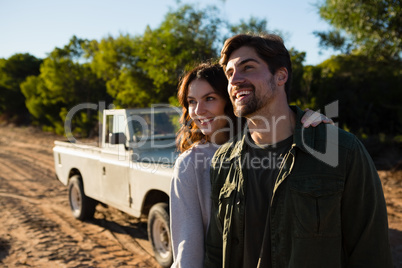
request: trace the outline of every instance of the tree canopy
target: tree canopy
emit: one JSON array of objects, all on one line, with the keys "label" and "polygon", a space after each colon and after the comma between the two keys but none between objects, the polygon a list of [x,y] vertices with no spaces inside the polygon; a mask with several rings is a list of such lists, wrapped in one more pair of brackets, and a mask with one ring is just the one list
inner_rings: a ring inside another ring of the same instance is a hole
[{"label": "tree canopy", "polygon": [[[40,74],[37,76],[29,76],[21,85],[21,90],[26,99],[26,106],[33,117],[33,122],[43,126],[60,134],[64,133],[64,121],[68,110],[81,103],[98,102],[107,98],[103,81],[97,78],[90,68],[88,63],[81,64],[79,61],[83,54],[82,45],[87,42],[74,36],[70,41],[63,49],[57,48],[50,53],[49,57],[44,60],[40,67]],[[88,110],[84,113],[79,113],[75,118],[75,122],[77,126],[77,131],[87,134],[94,125]]]},{"label": "tree canopy", "polygon": [[114,104],[118,107],[144,107],[153,103],[168,102],[171,97],[175,96],[178,81],[184,71],[197,62],[212,59],[217,56],[214,42],[219,38],[218,30],[221,24],[216,8],[209,8],[198,10],[185,4],[177,10],[168,12],[160,26],[153,30],[148,26],[143,35],[132,37],[128,35],[119,37],[115,39],[111,37],[104,39],[99,42],[95,41],[90,42],[87,52],[87,56],[92,59],[91,67],[98,77],[106,80],[107,91],[114,99]]},{"label": "tree canopy", "polygon": [[316,32],[316,34],[321,40],[320,44],[324,47],[331,47],[344,53],[348,53],[354,51],[370,57],[390,59],[400,59],[402,46],[402,5],[401,0],[323,0],[318,3],[319,13],[321,17],[333,26],[333,30],[326,32]]},{"label": "tree canopy", "polygon": [[[201,61],[217,61],[223,41],[234,34],[252,32],[274,32],[286,39],[281,31],[269,29],[267,20],[253,17],[232,24],[222,19],[216,6],[200,9],[187,5],[180,5],[168,12],[159,26],[155,28],[148,27],[139,35],[121,34],[117,37],[109,36],[99,40],[88,40],[73,36],[68,44],[61,48],[56,48],[44,59],[38,59],[28,54],[17,54],[7,59],[0,59],[0,114],[3,120],[14,117],[25,118],[29,114],[32,123],[40,126],[44,129],[63,134],[66,117],[69,111],[81,104],[105,102],[107,107],[110,103],[119,108],[146,107],[156,103],[166,103],[177,104],[177,86],[183,74]],[[402,99],[400,87],[402,74],[400,54],[400,7],[391,5],[391,0],[380,1],[380,6],[371,6],[373,0],[363,2],[355,0],[336,1],[332,0],[321,0],[317,10],[334,28],[333,32],[315,33],[322,37],[321,44],[326,47],[331,46],[342,50],[343,54],[331,58],[315,66],[303,66],[306,53],[289,47],[293,68],[292,89],[289,101],[304,108],[318,109],[334,101],[339,100],[339,126],[354,132],[373,135],[380,131],[391,135],[402,132],[402,113],[398,100]],[[97,127],[98,112],[88,109],[81,109],[73,118],[74,131],[86,136]]]},{"label": "tree canopy", "polygon": [[35,57],[29,54],[16,54],[7,59],[0,59],[0,87],[1,91],[0,98],[0,113],[9,120],[18,122],[25,121],[28,115],[28,112],[25,105],[25,98],[20,89],[20,84],[30,75],[39,75],[39,67],[42,61],[42,60]]}]

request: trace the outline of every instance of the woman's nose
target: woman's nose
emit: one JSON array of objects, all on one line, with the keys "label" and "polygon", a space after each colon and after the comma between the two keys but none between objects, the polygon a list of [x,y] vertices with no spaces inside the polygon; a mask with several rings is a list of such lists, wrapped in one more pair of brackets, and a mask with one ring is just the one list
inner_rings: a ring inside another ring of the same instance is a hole
[{"label": "woman's nose", "polygon": [[202,101],[199,101],[197,104],[195,111],[195,112],[197,115],[201,115],[205,113],[205,109],[204,104]]}]

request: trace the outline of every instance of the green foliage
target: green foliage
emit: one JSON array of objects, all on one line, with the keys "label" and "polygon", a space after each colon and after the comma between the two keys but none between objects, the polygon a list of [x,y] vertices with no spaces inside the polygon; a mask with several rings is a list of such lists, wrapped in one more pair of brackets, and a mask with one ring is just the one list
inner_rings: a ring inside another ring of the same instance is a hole
[{"label": "green foliage", "polygon": [[[26,98],[26,106],[34,118],[33,122],[53,130],[59,134],[64,134],[64,129],[65,111],[70,109],[77,105],[84,103],[96,103],[107,99],[106,91],[104,81],[97,78],[90,68],[88,63],[80,64],[79,59],[83,52],[81,46],[85,41],[73,37],[68,45],[63,49],[56,48],[44,61],[40,68],[40,74],[37,76],[30,76],[21,85],[22,92]],[[90,124],[88,122],[90,116],[96,119],[97,112],[93,111],[91,115],[89,110],[78,112],[73,120],[74,124],[73,128],[77,128],[81,132],[89,132],[93,126],[95,121]]]},{"label": "green foliage", "polygon": [[398,135],[394,137],[393,140],[395,142],[399,144],[402,144],[402,135]]},{"label": "green foliage", "polygon": [[114,104],[118,107],[145,107],[155,103],[168,102],[176,93],[178,81],[184,70],[196,62],[203,61],[217,56],[214,47],[214,43],[218,38],[218,29],[221,24],[216,8],[210,8],[202,10],[197,10],[187,5],[178,8],[178,10],[169,12],[159,27],[153,30],[149,26],[142,36],[132,37],[128,35],[115,38],[109,37],[98,42],[92,40],[87,49],[87,57],[92,59],[91,68],[98,76],[106,81],[107,91],[114,99]]},{"label": "green foliage", "polygon": [[265,19],[259,19],[255,17],[252,16],[249,20],[248,22],[242,19],[241,19],[239,24],[235,25],[230,25],[228,26],[230,30],[230,36],[237,34],[246,33],[264,33],[268,32],[267,24],[267,20]]},{"label": "green foliage", "polygon": [[292,65],[292,74],[291,89],[289,102],[299,100],[304,103],[308,101],[307,100],[309,96],[309,88],[305,86],[303,82],[304,68],[303,63],[305,59],[306,53],[304,52],[300,52],[294,49],[290,49],[289,52],[291,57]]},{"label": "green foliage", "polygon": [[148,74],[154,81],[155,86],[159,87],[166,83],[171,83],[172,79],[176,79],[181,75],[183,70],[190,64],[212,58],[217,56],[212,46],[214,42],[218,37],[218,28],[221,22],[218,17],[217,10],[213,8],[201,10],[197,10],[187,5],[181,7],[175,12],[169,12],[166,16],[160,27],[154,30],[147,28],[141,39],[141,55],[145,58],[139,64]]},{"label": "green foliage", "polygon": [[1,92],[0,97],[0,114],[12,121],[19,123],[26,120],[28,116],[28,112],[25,106],[25,98],[21,92],[20,88],[20,84],[24,81],[27,76],[39,74],[39,66],[42,61],[29,54],[16,54],[7,59],[0,59],[0,88]]},{"label": "green foliage", "polygon": [[400,59],[402,46],[402,5],[401,0],[345,0],[341,1],[337,0],[322,0],[318,5],[320,16],[334,27],[334,30],[328,33],[320,32],[315,33],[321,38],[321,45],[327,46],[331,46],[337,49],[342,48],[347,51],[354,49],[365,55],[376,58],[381,57],[385,59]]},{"label": "green foliage", "polygon": [[[63,135],[65,119],[73,109],[85,103],[113,102],[116,108],[147,107],[155,103],[168,103],[179,106],[176,96],[178,81],[185,72],[202,60],[216,61],[224,39],[230,35],[249,32],[260,33],[269,32],[266,20],[253,17],[233,25],[222,19],[217,8],[211,7],[199,10],[187,5],[179,5],[176,10],[170,10],[160,25],[154,29],[148,28],[139,36],[121,35],[115,38],[110,36],[97,41],[81,39],[73,36],[68,44],[62,48],[55,48],[44,61],[27,54],[17,54],[8,59],[0,59],[0,112],[3,116],[24,118],[24,114],[29,111],[34,124]],[[400,87],[402,76],[400,54],[401,43],[400,38],[401,24],[400,5],[390,5],[391,0],[346,1],[322,0],[319,13],[335,27],[328,33],[315,33],[321,37],[321,46],[332,46],[348,55],[335,56],[316,66],[303,66],[306,53],[290,49],[293,66],[292,88],[290,102],[304,108],[318,109],[338,99],[340,126],[368,140],[373,134],[381,132],[388,137],[402,132],[402,110],[399,102],[402,98]],[[96,110],[81,108],[72,116],[73,132],[86,136],[95,129],[98,115]]]},{"label": "green foliage", "polygon": [[341,32],[337,30],[332,30],[334,31],[325,32],[321,32],[315,31],[314,34],[320,38],[319,45],[323,48],[331,47],[335,50],[338,50],[345,54],[349,54],[351,51],[352,47],[352,43],[347,40],[348,39],[343,36],[342,36]]},{"label": "green foliage", "polygon": [[138,51],[138,45],[133,37],[127,35],[125,36],[121,35],[117,38],[109,37],[98,42],[94,40],[89,43],[85,49],[87,58],[90,59],[90,65],[91,69],[99,79],[105,81],[107,92],[114,100],[115,107],[142,107],[151,101],[147,96],[147,89],[152,88],[152,82],[146,76],[142,69],[137,66],[140,59]]},{"label": "green foliage", "polygon": [[339,118],[341,126],[346,125],[354,133],[361,133],[374,134],[381,131],[387,134],[393,134],[402,132],[402,109],[400,105],[400,100],[402,100],[402,92],[400,88],[402,77],[402,72],[399,61],[373,60],[361,55],[340,55],[330,59],[317,66],[305,68],[305,76],[311,77],[310,82],[310,96],[316,96],[317,107],[313,108],[324,108],[324,106],[336,100],[339,100]]},{"label": "green foliage", "polygon": [[100,42],[93,40],[87,43],[84,48],[86,58],[90,60],[90,66],[94,73],[100,78],[106,81],[118,78],[120,72],[125,69],[135,69],[139,59],[134,39],[128,35],[121,35],[115,39],[110,36],[101,40]]},{"label": "green foliage", "polygon": [[171,96],[175,95],[179,78],[182,76],[183,72],[196,62],[208,60],[217,56],[216,51],[213,46],[216,39],[218,39],[218,29],[221,24],[216,8],[210,8],[202,10],[196,10],[188,5],[184,5],[174,12],[169,12],[166,16],[160,27],[154,30],[147,28],[143,36],[139,38],[140,42],[140,50],[141,60],[138,64],[141,68],[153,82],[152,90],[150,90],[152,100],[156,103],[159,102],[167,102]]}]

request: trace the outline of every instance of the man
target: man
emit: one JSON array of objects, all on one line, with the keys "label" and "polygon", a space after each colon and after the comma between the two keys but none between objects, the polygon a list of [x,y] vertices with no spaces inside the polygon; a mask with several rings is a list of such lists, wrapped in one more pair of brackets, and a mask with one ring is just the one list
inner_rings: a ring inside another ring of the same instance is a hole
[{"label": "man", "polygon": [[229,82],[228,89],[236,115],[247,118],[247,129],[217,150],[211,164],[212,202],[211,220],[207,236],[204,267],[246,267],[321,267],[392,267],[388,233],[387,211],[380,181],[373,163],[366,150],[356,137],[329,124],[321,125],[315,128],[302,129],[300,121],[303,112],[297,107],[288,107],[288,97],[292,70],[289,54],[281,38],[275,35],[258,36],[252,35],[237,35],[227,40],[222,50],[220,63],[224,69]]}]

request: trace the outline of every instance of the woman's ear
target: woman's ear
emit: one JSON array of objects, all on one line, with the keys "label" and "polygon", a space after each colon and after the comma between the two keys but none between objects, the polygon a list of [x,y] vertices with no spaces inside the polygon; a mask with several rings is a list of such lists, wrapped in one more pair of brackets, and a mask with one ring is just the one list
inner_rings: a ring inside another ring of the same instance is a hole
[{"label": "woman's ear", "polygon": [[278,69],[275,74],[276,84],[279,86],[285,85],[288,79],[288,72],[286,68],[284,67],[282,67]]}]

